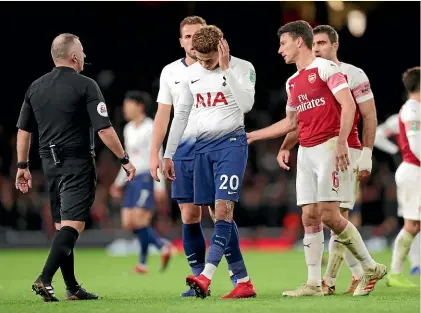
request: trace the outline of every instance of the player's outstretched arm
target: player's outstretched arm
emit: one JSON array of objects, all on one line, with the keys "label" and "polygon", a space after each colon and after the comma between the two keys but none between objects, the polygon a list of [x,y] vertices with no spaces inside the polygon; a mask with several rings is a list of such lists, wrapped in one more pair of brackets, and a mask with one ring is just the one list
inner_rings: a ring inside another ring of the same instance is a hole
[{"label": "player's outstretched arm", "polygon": [[391,116],[383,123],[378,126],[376,132],[374,143],[374,147],[378,148],[378,149],[390,154],[394,155],[399,152],[399,147],[388,139],[391,136],[400,134],[399,133],[398,118],[398,114],[396,114]]},{"label": "player's outstretched arm", "polygon": [[278,138],[283,136],[292,131],[295,131],[297,127],[297,117],[296,111],[292,111],[286,110],[286,117],[280,121],[265,128],[255,131],[248,133],[247,134],[248,143],[252,143],[252,142],[261,140],[268,139]]}]

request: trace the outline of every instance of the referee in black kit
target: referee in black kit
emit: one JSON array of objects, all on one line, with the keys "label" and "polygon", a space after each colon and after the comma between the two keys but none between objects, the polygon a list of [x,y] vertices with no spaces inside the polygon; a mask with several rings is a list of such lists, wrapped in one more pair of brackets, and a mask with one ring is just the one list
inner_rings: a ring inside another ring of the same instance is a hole
[{"label": "referee in black kit", "polygon": [[118,157],[126,171],[129,181],[135,177],[135,169],[124,150],[110,122],[102,93],[94,80],[79,74],[83,70],[85,56],[82,45],[77,36],[66,33],[55,37],[51,47],[51,54],[56,67],[51,71],[32,83],[26,93],[18,121],[17,148],[18,162],[17,167],[16,188],[26,194],[31,187],[32,180],[28,165],[28,161],[31,133],[37,129],[39,133],[39,151],[48,185],[52,216],[55,223],[56,231],[49,254],[41,274],[32,285],[32,289],[46,301],[58,301],[51,284],[53,276],[60,267],[66,286],[66,300],[91,300],[98,299],[98,295],[88,292],[80,286],[75,277],[73,249],[80,233],[84,230],[85,223],[94,200],[96,185],[96,172],[94,156],[94,132],[97,132],[104,144]]}]

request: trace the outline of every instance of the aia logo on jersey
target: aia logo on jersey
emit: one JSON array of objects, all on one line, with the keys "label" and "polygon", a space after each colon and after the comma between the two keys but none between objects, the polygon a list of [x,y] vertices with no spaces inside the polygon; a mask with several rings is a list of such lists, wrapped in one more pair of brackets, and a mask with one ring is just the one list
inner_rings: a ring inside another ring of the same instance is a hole
[{"label": "aia logo on jersey", "polygon": [[196,94],[196,108],[199,108],[199,106],[204,107],[213,107],[220,103],[227,105],[228,103],[224,94],[221,92],[213,93],[209,92],[205,94],[199,94],[201,93]]},{"label": "aia logo on jersey", "polygon": [[316,75],[315,73],[311,73],[310,75],[309,73],[308,80],[310,83],[314,83],[316,79]]}]

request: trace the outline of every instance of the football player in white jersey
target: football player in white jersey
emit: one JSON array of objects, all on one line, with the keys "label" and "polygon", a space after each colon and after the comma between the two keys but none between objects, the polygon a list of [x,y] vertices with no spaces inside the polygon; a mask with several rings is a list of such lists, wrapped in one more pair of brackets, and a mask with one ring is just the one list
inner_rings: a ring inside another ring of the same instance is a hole
[{"label": "football player in white jersey", "polygon": [[[203,270],[205,265],[206,243],[201,224],[202,209],[208,210],[208,206],[199,206],[194,204],[194,191],[193,180],[195,147],[197,128],[195,111],[192,111],[189,116],[188,124],[173,159],[178,176],[176,180],[172,182],[172,198],[177,201],[181,212],[183,248],[193,274],[197,277]],[[180,24],[180,45],[185,51],[185,56],[165,66],[161,73],[158,100],[158,110],[155,117],[152,141],[150,171],[153,178],[159,182],[158,171],[160,164],[159,153],[168,128],[172,107],[177,107],[181,86],[180,82],[186,74],[187,68],[196,62],[196,52],[192,46],[192,37],[196,31],[206,25],[206,21],[202,18],[197,16],[187,16]],[[233,262],[238,259],[229,256],[239,255],[239,248],[238,229],[236,223],[232,222],[233,229],[231,239],[225,252],[227,256],[229,275],[234,286],[236,285],[236,277],[231,269]],[[179,295],[183,297],[195,296],[193,289],[189,289]],[[213,211],[209,210],[213,220],[215,221]]]},{"label": "football player in white jersey", "polygon": [[126,230],[135,233],[140,243],[140,250],[139,263],[134,267],[137,273],[148,273],[147,261],[148,249],[149,244],[155,245],[161,252],[161,271],[165,270],[171,255],[170,245],[164,243],[151,226],[151,222],[155,205],[155,199],[160,200],[167,198],[164,181],[160,183],[154,181],[150,175],[149,171],[151,142],[153,123],[152,119],[146,116],[145,107],[147,103],[146,94],[139,91],[130,91],[126,93],[123,105],[123,111],[125,119],[129,122],[124,126],[124,138],[125,148],[131,157],[132,163],[136,165],[136,177],[125,186],[125,171],[121,170],[110,188],[110,193],[113,198],[121,198],[124,187],[124,193],[121,214],[122,227]]},{"label": "football player in white jersey", "polygon": [[296,290],[283,292],[284,296],[324,296],[321,286],[321,263],[324,247],[322,223],[328,227],[337,235],[337,239],[360,261],[365,272],[353,295],[355,296],[368,295],[374,288],[376,282],[386,274],[386,267],[375,262],[370,255],[357,229],[340,214],[339,207],[341,202],[351,201],[350,183],[348,138],[353,126],[355,111],[355,104],[348,84],[340,68],[334,62],[321,58],[316,58],[312,52],[313,32],[311,27],[306,21],[297,21],[286,24],[279,29],[280,47],[279,52],[287,64],[296,64],[297,72],[287,80],[286,86],[288,97],[286,118],[266,128],[248,134],[249,142],[270,138],[276,138],[288,134],[280,149],[287,149],[285,143],[291,142],[288,136],[296,137],[297,125],[300,145],[297,160],[297,205],[301,206],[303,211],[302,217],[305,233],[303,241],[306,261],[308,268],[308,282]]},{"label": "football player in white jersey", "polygon": [[[256,293],[248,275],[238,243],[238,233],[233,225],[233,214],[234,204],[238,201],[243,177],[247,163],[248,150],[246,135],[244,129],[244,114],[250,111],[254,103],[255,83],[255,73],[253,65],[249,62],[230,56],[227,43],[223,38],[221,30],[215,26],[207,26],[200,29],[193,35],[192,42],[198,62],[187,68],[187,74],[181,82],[180,96],[175,112],[164,157],[163,173],[171,181],[176,181],[184,174],[174,166],[173,158],[189,120],[190,111],[196,113],[197,135],[195,147],[194,172],[194,204],[207,205],[215,204],[215,226],[205,267],[199,276],[189,275],[186,279],[187,284],[202,298],[206,297],[212,278],[224,253],[231,270],[237,279],[237,287],[221,299],[230,299],[255,297]],[[228,250],[234,236],[237,236],[237,242]]]},{"label": "football player in white jersey", "polygon": [[405,260],[409,252],[412,243],[415,237],[420,231],[420,221],[421,199],[420,183],[421,177],[420,159],[421,149],[420,119],[421,115],[420,90],[420,67],[415,67],[407,70],[403,75],[403,83],[408,94],[408,99],[399,112],[399,147],[404,161],[399,166],[395,175],[397,190],[398,204],[402,211],[402,215],[404,219],[404,226],[396,238],[393,250],[391,272],[388,276],[388,285],[394,287],[418,287],[402,274]]},{"label": "football player in white jersey", "polygon": [[[385,122],[377,126],[376,137],[374,143],[374,147],[392,155],[396,155],[399,151],[399,147],[394,143],[398,141],[397,137],[399,136],[399,114],[394,114],[387,118]],[[410,272],[411,275],[420,275],[420,252],[421,244],[420,233],[418,233],[414,239],[409,252],[409,259],[411,267]],[[402,207],[398,206],[398,216],[403,217]],[[392,138],[396,139],[393,141],[389,140]]]},{"label": "football player in white jersey", "polygon": [[[347,220],[349,217],[349,211],[353,210],[359,189],[359,181],[370,175],[372,167],[372,153],[376,131],[377,121],[376,109],[373,94],[370,87],[370,83],[368,78],[364,71],[352,65],[339,61],[337,54],[339,46],[339,37],[335,29],[328,25],[319,25],[313,29],[313,52],[316,57],[321,57],[332,61],[338,65],[346,78],[357,106],[353,127],[348,138],[348,144],[350,152],[350,160],[353,169],[351,179],[351,188],[352,198],[350,202],[340,204],[341,213]],[[353,294],[364,272],[359,262],[337,239],[337,235],[332,233],[329,243],[329,259],[325,274],[323,278],[322,285],[323,291],[325,295],[331,295],[335,293],[336,278],[342,262],[344,258],[352,273],[352,280],[350,285],[344,294]],[[359,139],[358,126],[361,115],[363,123],[362,136],[362,144]]]}]

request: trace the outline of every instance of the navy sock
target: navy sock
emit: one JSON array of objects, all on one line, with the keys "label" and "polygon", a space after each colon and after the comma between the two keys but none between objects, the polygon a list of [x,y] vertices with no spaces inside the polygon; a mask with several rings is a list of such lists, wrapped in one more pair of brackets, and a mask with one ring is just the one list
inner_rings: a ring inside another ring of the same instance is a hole
[{"label": "navy sock", "polygon": [[207,262],[208,263],[212,264],[217,267],[223,256],[227,246],[230,240],[232,229],[232,223],[224,221],[216,221],[213,235],[211,239],[211,243],[208,255]]},{"label": "navy sock", "polygon": [[233,272],[236,279],[241,279],[247,277],[248,275],[243,258],[242,254],[240,249],[239,234],[238,228],[234,220],[232,223],[232,229],[229,243],[225,251],[225,255],[228,265],[228,269]]},{"label": "navy sock", "polygon": [[136,234],[140,244],[140,248],[141,248],[139,260],[140,264],[141,264],[145,265],[147,260],[149,241],[149,235],[148,228],[143,227],[136,230],[135,231]]},{"label": "navy sock", "polygon": [[159,249],[161,249],[164,245],[164,244],[159,236],[152,227],[148,227],[147,230],[148,230],[149,238],[149,242],[154,245]]},{"label": "navy sock", "polygon": [[202,272],[204,268],[206,249],[206,243],[200,221],[199,223],[189,224],[183,224],[182,229],[183,247],[188,261],[194,275],[197,276]]}]

